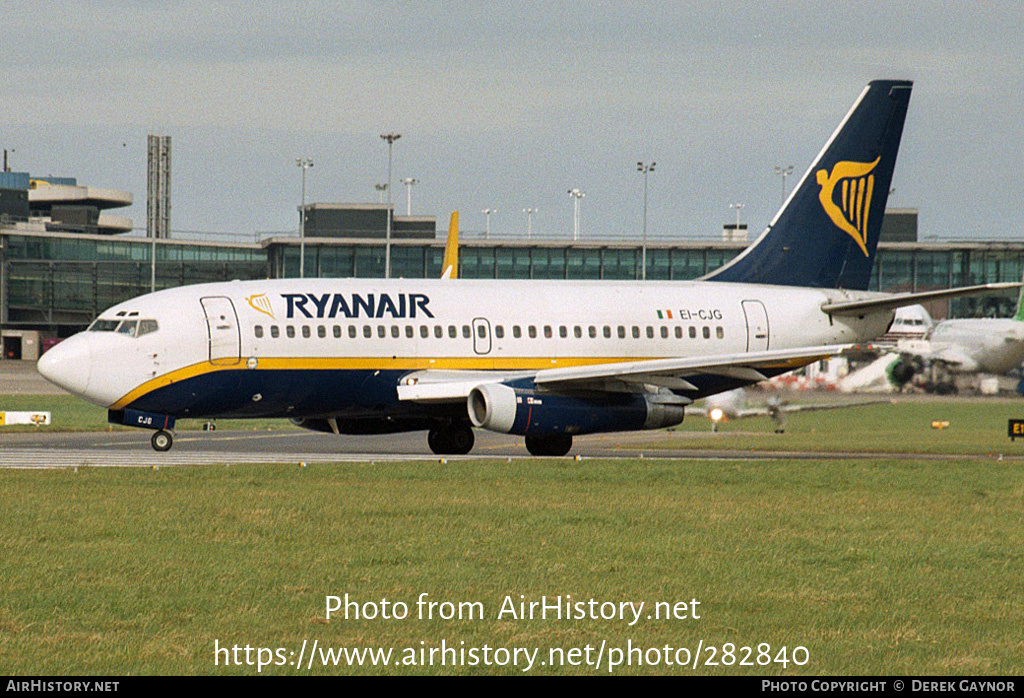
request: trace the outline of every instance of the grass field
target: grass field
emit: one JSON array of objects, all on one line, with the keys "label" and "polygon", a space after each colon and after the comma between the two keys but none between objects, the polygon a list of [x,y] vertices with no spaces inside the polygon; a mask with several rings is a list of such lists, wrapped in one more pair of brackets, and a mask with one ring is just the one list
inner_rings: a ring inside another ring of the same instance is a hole
[{"label": "grass field", "polygon": [[[500,462],[128,469],[0,472],[0,671],[15,674],[251,674],[256,666],[214,666],[214,643],[300,651],[303,640],[330,647],[413,647],[454,646],[528,647],[573,649],[590,645],[690,648],[712,645],[807,647],[806,666],[621,667],[617,673],[770,674],[1018,674],[1024,667],[1022,580],[1024,573],[1024,492],[1020,466],[986,460],[964,463],[907,461],[617,461],[555,459]],[[640,621],[632,627],[618,620],[497,620],[502,597],[535,599],[543,595],[614,601],[700,601],[700,619]],[[325,620],[325,596],[346,594],[361,601],[403,601],[411,607],[424,591],[435,601],[480,602],[486,614],[477,620]],[[516,667],[323,667],[317,662],[310,673],[521,673]],[[607,668],[534,666],[533,673],[607,673]],[[264,673],[308,673],[288,665],[263,668]]]},{"label": "grass field", "polygon": [[[823,411],[794,413],[788,416],[785,434],[774,434],[771,419],[758,417],[727,422],[721,425],[719,434],[711,434],[709,421],[701,418],[688,419],[673,431],[659,432],[650,442],[653,447],[679,447],[689,444],[702,448],[716,448],[774,450],[825,450],[837,452],[1005,454],[1024,454],[1024,439],[1011,442],[1007,435],[1007,419],[1024,419],[1024,399],[932,399],[896,398],[891,402]],[[939,429],[932,428],[932,422],[948,422],[948,427]]]}]

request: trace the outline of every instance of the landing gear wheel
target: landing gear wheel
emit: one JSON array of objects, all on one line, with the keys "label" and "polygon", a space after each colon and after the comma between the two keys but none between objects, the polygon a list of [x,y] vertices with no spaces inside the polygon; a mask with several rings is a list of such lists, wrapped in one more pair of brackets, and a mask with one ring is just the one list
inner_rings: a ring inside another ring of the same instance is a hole
[{"label": "landing gear wheel", "polygon": [[433,428],[428,432],[428,445],[433,453],[440,455],[465,455],[471,451],[475,441],[474,435],[469,425],[460,424]]},{"label": "landing gear wheel", "polygon": [[475,440],[475,438],[471,428],[466,425],[459,425],[454,427],[449,431],[448,444],[450,448],[450,453],[458,455],[463,455],[467,454],[472,450]]},{"label": "landing gear wheel", "polygon": [[525,438],[525,444],[528,451],[535,456],[564,456],[569,452],[572,446],[572,436],[565,434],[556,434],[558,435],[538,436],[527,435]]},{"label": "landing gear wheel", "polygon": [[165,452],[171,449],[173,442],[173,435],[169,432],[164,430],[156,431],[151,438],[151,444],[154,450],[161,452]]}]

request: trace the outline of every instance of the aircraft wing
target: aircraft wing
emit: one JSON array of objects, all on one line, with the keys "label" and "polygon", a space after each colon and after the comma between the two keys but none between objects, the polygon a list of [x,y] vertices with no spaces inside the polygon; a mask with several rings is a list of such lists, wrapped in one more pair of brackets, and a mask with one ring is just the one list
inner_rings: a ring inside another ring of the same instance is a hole
[{"label": "aircraft wing", "polygon": [[927,363],[941,363],[960,371],[967,372],[974,372],[979,370],[979,364],[977,359],[955,345],[919,348],[915,350],[903,351],[903,353],[915,356]]},{"label": "aircraft wing", "polygon": [[466,399],[474,387],[487,383],[498,383],[522,379],[532,379],[537,386],[558,390],[584,389],[611,392],[632,392],[652,386],[685,392],[699,390],[687,377],[707,374],[748,381],[752,383],[768,379],[762,370],[773,369],[792,369],[841,352],[851,345],[828,345],[823,346],[685,358],[673,358],[602,363],[593,365],[525,371],[452,371],[430,370],[418,371],[403,377],[398,387],[398,399],[422,402],[454,402]]}]

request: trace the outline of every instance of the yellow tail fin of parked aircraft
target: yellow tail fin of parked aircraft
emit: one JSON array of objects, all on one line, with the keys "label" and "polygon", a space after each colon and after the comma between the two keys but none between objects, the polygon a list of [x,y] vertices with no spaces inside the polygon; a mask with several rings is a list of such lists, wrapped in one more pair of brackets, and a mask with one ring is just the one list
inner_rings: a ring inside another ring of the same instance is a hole
[{"label": "yellow tail fin of parked aircraft", "polygon": [[458,221],[459,216],[458,211],[454,211],[451,216],[448,235],[442,267],[442,279],[454,279],[458,278]]}]

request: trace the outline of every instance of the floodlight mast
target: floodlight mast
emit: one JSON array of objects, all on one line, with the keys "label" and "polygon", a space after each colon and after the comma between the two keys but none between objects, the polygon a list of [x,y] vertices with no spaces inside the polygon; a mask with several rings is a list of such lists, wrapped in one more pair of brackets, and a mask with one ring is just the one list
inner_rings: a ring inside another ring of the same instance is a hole
[{"label": "floodlight mast", "polygon": [[304,278],[304,232],[306,219],[307,215],[305,202],[306,194],[306,170],[313,167],[314,163],[312,159],[307,157],[296,158],[296,165],[301,168],[302,172],[301,204],[300,209],[300,259],[299,264],[300,278]]},{"label": "floodlight mast", "polygon": [[390,278],[391,274],[391,251],[392,205],[391,195],[392,189],[391,185],[392,177],[392,151],[394,142],[401,138],[401,134],[393,133],[389,133],[379,135],[388,145],[387,195],[386,226],[385,265],[385,278]]}]

